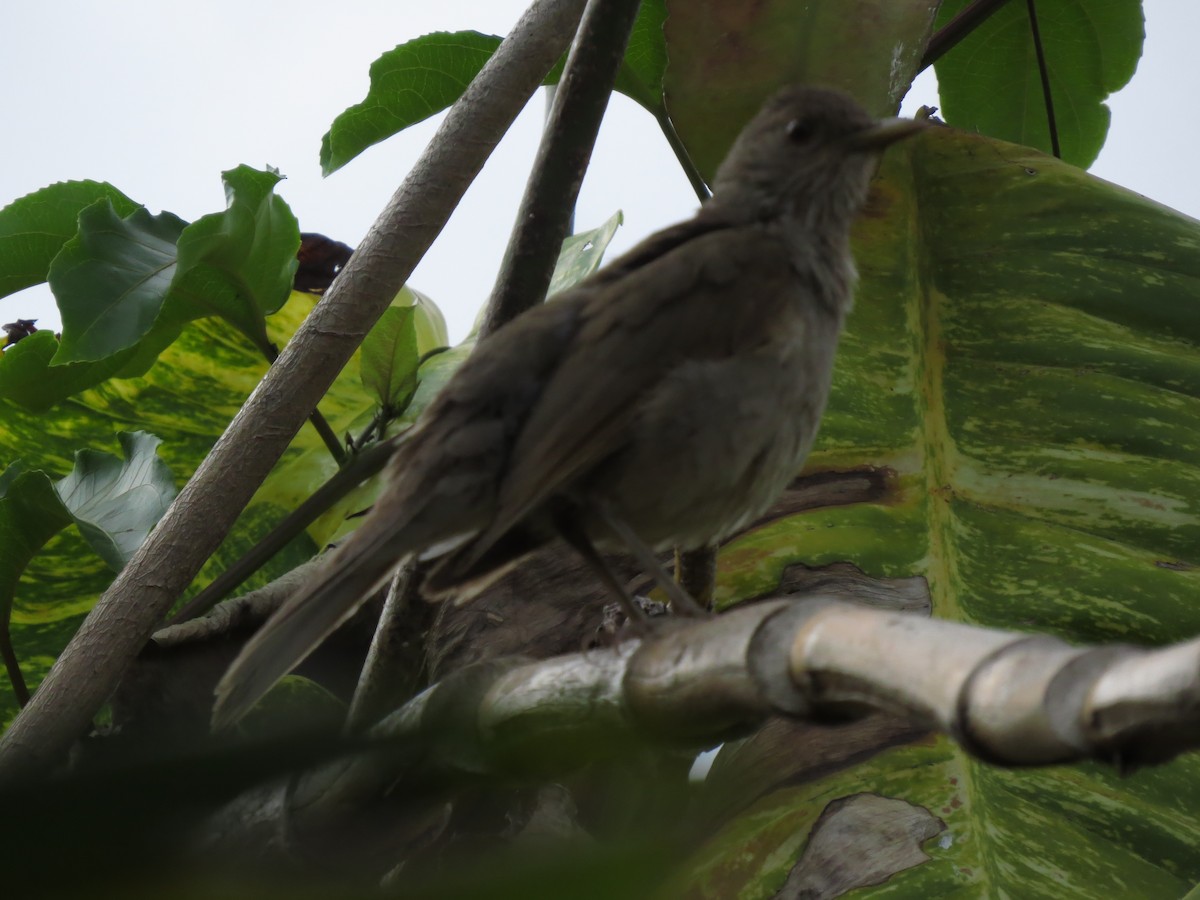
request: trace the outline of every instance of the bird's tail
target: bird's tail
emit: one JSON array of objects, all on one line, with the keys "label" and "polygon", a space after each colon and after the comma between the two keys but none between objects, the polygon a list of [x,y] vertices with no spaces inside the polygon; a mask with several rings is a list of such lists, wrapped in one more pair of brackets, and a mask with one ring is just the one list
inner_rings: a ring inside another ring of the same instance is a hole
[{"label": "bird's tail", "polygon": [[379,588],[414,549],[410,530],[385,521],[384,517],[368,516],[361,527],[342,545],[330,553],[311,583],[305,585],[284,604],[247,643],[217,686],[212,722],[216,730],[235,723],[280,679],[306,658],[322,641],[357,610],[363,601]]}]

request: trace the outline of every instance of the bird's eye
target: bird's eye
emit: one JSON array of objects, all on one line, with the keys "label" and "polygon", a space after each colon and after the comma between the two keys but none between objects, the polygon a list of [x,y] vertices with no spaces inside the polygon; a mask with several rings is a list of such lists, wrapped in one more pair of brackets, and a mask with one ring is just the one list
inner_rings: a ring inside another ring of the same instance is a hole
[{"label": "bird's eye", "polygon": [[786,128],[786,132],[790,140],[794,142],[802,142],[806,141],[813,136],[814,132],[813,126],[804,120],[796,119],[788,122]]}]

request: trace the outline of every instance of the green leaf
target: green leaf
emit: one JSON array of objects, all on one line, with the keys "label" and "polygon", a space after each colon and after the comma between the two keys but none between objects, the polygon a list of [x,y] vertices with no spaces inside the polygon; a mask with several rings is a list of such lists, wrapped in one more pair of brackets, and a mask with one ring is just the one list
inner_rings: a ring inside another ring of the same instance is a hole
[{"label": "green leaf", "polygon": [[274,171],[259,171],[243,165],[222,173],[228,205],[227,211],[202,217],[185,229],[178,239],[178,271],[171,286],[170,316],[185,320],[216,314],[227,320],[258,344],[265,338],[265,317],[277,311],[289,297],[297,265],[296,255],[300,244],[298,223],[284,200],[272,192],[282,177]]},{"label": "green leaf", "polygon": [[336,118],[322,141],[320,160],[323,173],[328,176],[367,148],[444,109],[454,103],[500,44],[500,38],[471,31],[453,33],[437,32],[409,41],[383,54],[370,66],[370,90],[362,102],[347,109]]},{"label": "green leaf", "polygon": [[618,212],[596,228],[569,236],[564,240],[548,290],[548,296],[552,296],[577,284],[595,271],[600,266],[605,252],[617,229],[623,222],[622,212]]},{"label": "green leaf", "polygon": [[[1063,159],[1086,169],[1095,160],[1106,138],[1111,113],[1103,101],[1131,80],[1145,41],[1141,0],[1042,0],[1036,6]],[[970,35],[935,64],[942,114],[951,125],[1051,152],[1047,114],[1027,8],[1024,3],[1010,3],[1003,6]],[[946,0],[939,11],[938,24],[943,25],[968,4],[968,0]]]},{"label": "green leaf", "polygon": [[137,204],[110,184],[86,180],[56,183],[14,201],[0,210],[0,296],[5,296],[46,280],[52,261],[66,242],[76,234],[80,212],[100,200],[109,200],[119,216],[127,216],[138,208]]},{"label": "green leaf", "polygon": [[360,359],[360,376],[365,387],[374,394],[382,408],[393,412],[401,410],[416,388],[416,373],[420,355],[417,349],[414,307],[392,306],[387,309],[363,341]]},{"label": "green leaf", "polygon": [[60,365],[53,362],[59,343],[49,331],[41,330],[0,354],[0,399],[8,399],[34,412],[42,412],[64,400],[114,377],[129,378],[142,375],[153,365],[159,354],[178,337],[181,327],[160,323],[144,338],[132,347],[100,360]]},{"label": "green leaf", "polygon": [[424,362],[418,370],[418,388],[400,420],[409,423],[415,422],[472,352],[478,340],[473,335],[457,346],[446,351],[435,355]]},{"label": "green leaf", "polygon": [[118,373],[135,352],[131,349],[97,361],[52,366],[52,361],[59,348],[59,342],[49,330],[41,330],[6,350],[0,357],[0,398],[11,400],[34,412],[44,411],[64,399],[97,384]]},{"label": "green leaf", "polygon": [[853,95],[874,115],[894,115],[918,70],[938,4],[922,0],[764,0],[753,3],[692,2],[672,4],[664,27],[669,60],[664,86],[669,116],[697,169],[709,181],[737,135],[771,93],[783,85],[804,82],[840,87]]},{"label": "green leaf", "polygon": [[[431,33],[407,42],[383,54],[370,66],[370,86],[366,99],[339,114],[322,140],[320,159],[323,174],[329,175],[370,147],[443,110],[455,103],[501,42],[501,38],[472,31]],[[665,10],[664,0],[646,0],[639,10],[615,88],[657,115],[662,113],[662,82],[667,59],[665,40],[662,33]],[[546,84],[556,83],[562,72],[562,61],[546,76]]]},{"label": "green leaf", "polygon": [[0,629],[6,630],[11,616],[13,602],[21,575],[46,542],[72,522],[71,516],[61,502],[49,477],[42,471],[29,471],[18,461],[9,466],[0,477]]},{"label": "green leaf", "polygon": [[388,310],[364,340],[360,361],[360,376],[364,385],[374,394],[380,403],[395,412],[405,409],[418,385],[417,366],[420,360],[432,352],[449,345],[445,320],[439,308],[427,295],[405,286],[397,294]]},{"label": "green leaf", "polygon": [[666,40],[662,29],[667,16],[665,0],[642,0],[631,32],[623,62],[616,79],[615,88],[657,116],[663,109],[663,79],[667,64]]},{"label": "green leaf", "polygon": [[100,557],[115,571],[119,571],[142,543],[175,497],[174,481],[170,469],[156,454],[160,439],[145,432],[119,433],[124,460],[106,452],[87,449],[77,452],[73,471],[55,485],[56,491],[85,538]]},{"label": "green leaf", "polygon": [[0,477],[0,628],[7,639],[16,590],[22,574],[48,541],[72,523],[113,571],[119,571],[165,511],[174,495],[171,473],[155,453],[160,440],[143,432],[119,434],[125,457],[124,461],[108,453],[90,450],[79,451],[73,471],[55,485],[44,471],[27,471],[21,462],[13,463]]},{"label": "green leaf", "polygon": [[100,360],[132,346],[149,332],[159,315],[166,292],[175,274],[176,242],[187,223],[167,211],[155,217],[142,207],[122,219],[107,198],[84,209],[79,215],[79,234],[68,241],[51,264],[48,281],[57,298],[63,321],[63,337],[53,364]]},{"label": "green leaf", "polygon": [[414,325],[416,332],[418,355],[424,356],[436,349],[448,346],[449,340],[445,318],[439,307],[428,295],[404,285],[393,300],[392,306],[412,306],[415,311]]},{"label": "green leaf", "polygon": [[286,301],[294,275],[299,237],[297,222],[284,201],[272,192],[281,177],[242,166],[223,174],[230,208],[189,225],[168,212],[154,217],[141,207],[122,220],[105,200],[83,211],[79,234],[65,245],[51,267],[51,283],[63,312],[64,330],[61,346],[38,333],[5,352],[0,363],[0,397],[8,397],[33,410],[43,409],[114,376],[131,377],[145,373],[160,353],[176,339],[187,321],[217,314],[251,339],[262,353],[267,342],[265,319]]}]

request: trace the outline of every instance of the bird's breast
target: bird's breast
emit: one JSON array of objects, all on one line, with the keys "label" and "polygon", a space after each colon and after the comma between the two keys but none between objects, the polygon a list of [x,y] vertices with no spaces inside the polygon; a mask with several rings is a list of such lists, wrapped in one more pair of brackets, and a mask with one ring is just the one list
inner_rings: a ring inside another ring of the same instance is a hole
[{"label": "bird's breast", "polygon": [[600,467],[589,480],[647,542],[657,546],[695,547],[720,539],[765,512],[800,469],[814,439],[829,389],[838,325],[831,319],[812,322],[798,334],[784,335],[750,352],[723,359],[693,360],[679,366],[642,400],[625,448]]}]

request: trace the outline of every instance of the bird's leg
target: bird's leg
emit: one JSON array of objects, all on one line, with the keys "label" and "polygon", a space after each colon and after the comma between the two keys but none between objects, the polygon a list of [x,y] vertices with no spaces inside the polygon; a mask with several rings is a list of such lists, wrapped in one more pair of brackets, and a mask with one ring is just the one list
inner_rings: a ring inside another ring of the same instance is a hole
[{"label": "bird's leg", "polygon": [[675,549],[675,567],[676,579],[686,592],[704,608],[711,611],[714,596],[716,569],[716,545],[707,545],[691,550]]},{"label": "bird's leg", "polygon": [[666,594],[672,607],[677,614],[696,618],[706,618],[711,614],[697,603],[687,592],[663,567],[652,549],[646,545],[631,527],[626,523],[604,502],[592,500],[591,506],[601,520],[622,542],[638,561],[654,578]]},{"label": "bird's leg", "polygon": [[637,604],[608,564],[597,551],[576,517],[568,514],[555,516],[555,525],[560,535],[579,555],[596,574],[613,595],[631,623],[638,629],[646,629],[649,620],[645,613]]}]

